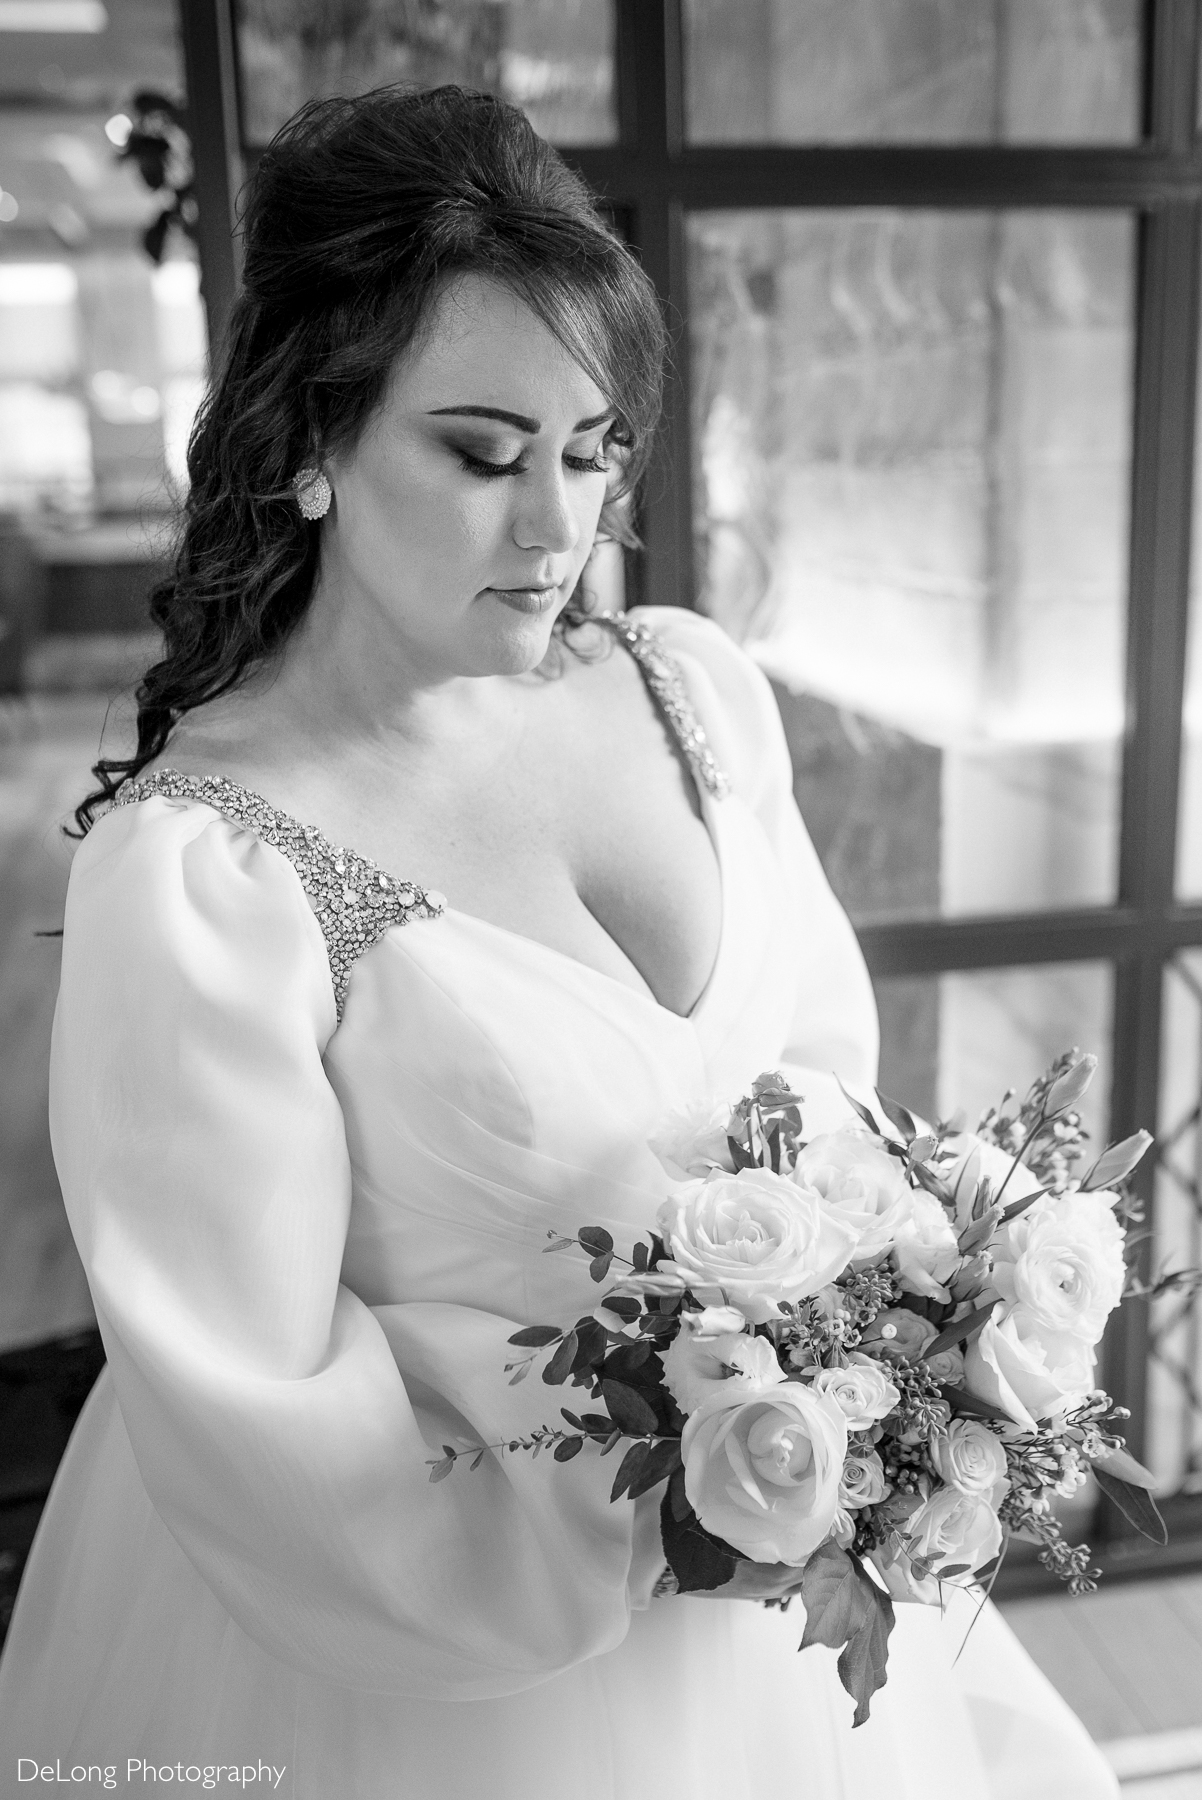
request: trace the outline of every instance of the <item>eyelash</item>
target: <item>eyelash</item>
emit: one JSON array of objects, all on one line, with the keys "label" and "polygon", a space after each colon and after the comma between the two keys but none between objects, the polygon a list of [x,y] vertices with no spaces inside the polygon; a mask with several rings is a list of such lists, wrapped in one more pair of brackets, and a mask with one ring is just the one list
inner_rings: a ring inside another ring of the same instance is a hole
[{"label": "eyelash", "polygon": [[[465,451],[459,451],[460,466],[466,471],[484,478],[490,478],[524,474],[530,465],[522,463],[520,456],[508,464],[494,464],[482,459],[475,458]],[[606,473],[610,464],[597,459],[583,459],[565,456],[564,461],[574,473]]]}]

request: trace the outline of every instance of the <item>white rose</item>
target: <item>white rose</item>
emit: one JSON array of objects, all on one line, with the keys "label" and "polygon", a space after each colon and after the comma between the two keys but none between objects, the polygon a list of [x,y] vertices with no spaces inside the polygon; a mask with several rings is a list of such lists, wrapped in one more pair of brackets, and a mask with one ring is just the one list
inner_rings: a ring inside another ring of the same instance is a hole
[{"label": "white rose", "polygon": [[994,1201],[1001,1195],[1001,1205],[1007,1206],[1041,1189],[1042,1184],[1024,1164],[1015,1165],[1015,1157],[998,1146],[984,1142],[973,1135],[965,1133],[944,1142],[959,1153],[951,1166],[941,1166],[940,1171],[955,1197],[957,1225],[961,1230],[969,1223],[978,1185],[983,1178],[989,1181]]},{"label": "white rose", "polygon": [[847,1509],[857,1509],[883,1501],[888,1489],[883,1464],[875,1451],[860,1453],[850,1453],[845,1460],[839,1490],[840,1506]]},{"label": "white rose", "polygon": [[965,1361],[965,1384],[970,1392],[1001,1407],[1012,1420],[1027,1429],[1035,1429],[1037,1421],[1061,1413],[1092,1390],[1093,1364],[1090,1348],[1080,1339],[1068,1336],[1053,1338],[1043,1336],[1023,1307],[998,1305],[978,1336],[970,1343]]},{"label": "white rose", "polygon": [[794,1181],[819,1193],[827,1205],[857,1232],[856,1260],[869,1261],[890,1249],[896,1228],[908,1216],[910,1191],[900,1162],[882,1150],[866,1132],[849,1128],[817,1136],[799,1153],[793,1173]]},{"label": "white rose", "polygon": [[715,1168],[730,1172],[733,1168],[727,1139],[732,1118],[732,1109],[726,1101],[706,1097],[670,1114],[649,1141],[649,1146],[669,1175],[675,1179],[704,1176]]},{"label": "white rose", "polygon": [[884,1368],[872,1358],[859,1352],[852,1352],[848,1367],[824,1369],[814,1380],[814,1389],[828,1395],[844,1412],[850,1432],[865,1432],[877,1421],[884,1418],[900,1404],[900,1392]]},{"label": "white rose", "polygon": [[729,1383],[710,1395],[687,1420],[682,1439],[686,1495],[703,1526],[754,1561],[798,1565],[828,1537],[836,1517],[840,1481],[847,1448],[846,1420],[837,1405],[803,1384],[789,1381],[756,1390]]},{"label": "white rose", "polygon": [[817,1293],[846,1267],[855,1249],[855,1232],[824,1207],[819,1196],[766,1169],[748,1169],[736,1175],[717,1173],[679,1186],[659,1209],[658,1223],[676,1267],[687,1276],[690,1288],[701,1299],[719,1298],[737,1307],[756,1324],[778,1314],[778,1301],[793,1302]]},{"label": "white rose", "polygon": [[690,1415],[718,1387],[733,1381],[736,1385],[763,1387],[784,1381],[786,1377],[780,1368],[773,1345],[765,1339],[737,1333],[709,1338],[686,1328],[679,1332],[663,1355],[664,1381],[681,1411]]},{"label": "white rose", "polygon": [[900,1281],[904,1290],[946,1302],[951,1297],[945,1284],[955,1272],[961,1260],[956,1233],[941,1203],[925,1192],[911,1192],[908,1218],[899,1225],[894,1237],[893,1250]]},{"label": "white rose", "polygon": [[697,1338],[713,1338],[741,1332],[745,1329],[746,1319],[734,1306],[705,1306],[698,1311],[685,1314],[681,1323]]},{"label": "white rose", "polygon": [[942,1568],[964,1565],[972,1572],[992,1560],[1001,1548],[1002,1530],[995,1508],[988,1497],[980,1494],[965,1494],[955,1487],[941,1487],[908,1519],[906,1550],[925,1564],[937,1576]]},{"label": "white rose", "polygon": [[1022,1307],[1032,1326],[1045,1336],[1073,1335],[1096,1346],[1109,1314],[1121,1301],[1125,1277],[1123,1231],[1106,1196],[1073,1192],[1037,1201],[1002,1232],[995,1246],[993,1283],[1004,1300]]},{"label": "white rose", "polygon": [[1007,1465],[1004,1447],[998,1436],[980,1421],[957,1417],[950,1422],[945,1432],[932,1438],[928,1446],[931,1463],[944,1482],[966,1494],[994,1496],[997,1489],[1007,1481]]},{"label": "white rose", "polygon": [[850,1549],[854,1542],[856,1529],[855,1522],[850,1513],[842,1506],[837,1506],[829,1537],[843,1549]]}]

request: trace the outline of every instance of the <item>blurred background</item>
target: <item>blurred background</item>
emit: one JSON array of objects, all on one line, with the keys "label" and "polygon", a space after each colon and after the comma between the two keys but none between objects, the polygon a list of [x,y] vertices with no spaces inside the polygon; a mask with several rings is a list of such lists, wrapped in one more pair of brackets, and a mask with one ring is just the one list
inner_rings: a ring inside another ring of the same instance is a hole
[{"label": "blurred background", "polygon": [[[130,685],[154,653],[145,593],[170,550],[189,428],[238,283],[237,196],[263,145],[304,98],[395,81],[457,81],[506,95],[583,171],[660,288],[676,339],[665,431],[640,521],[645,548],[596,569],[607,599],[700,606],[747,646],[774,680],[793,753],[797,795],[830,877],[859,929],[883,1012],[883,1087],[927,1112],[976,1111],[1075,1043],[1101,1054],[1087,1122],[1097,1138],[1151,1129],[1142,1272],[1202,1259],[1202,593],[1190,548],[1202,463],[1195,451],[1202,201],[1197,0],[0,0],[0,1587],[9,1601],[58,1456],[102,1355],[63,1213],[46,1133],[46,1063],[62,907],[72,845],[60,833],[97,753],[130,741]],[[1100,1737],[1160,1744],[1154,1768],[1128,1756],[1129,1781],[1202,1787],[1202,1299],[1178,1293],[1115,1322],[1102,1375],[1132,1413],[1129,1443],[1156,1470],[1171,1542],[1151,1547],[1094,1494],[1076,1502],[1071,1524],[1094,1541],[1109,1587],[1096,1602],[1045,1597],[1041,1570],[1014,1557],[998,1591]],[[1145,1647],[1138,1679],[1105,1649],[1118,1630]]]}]

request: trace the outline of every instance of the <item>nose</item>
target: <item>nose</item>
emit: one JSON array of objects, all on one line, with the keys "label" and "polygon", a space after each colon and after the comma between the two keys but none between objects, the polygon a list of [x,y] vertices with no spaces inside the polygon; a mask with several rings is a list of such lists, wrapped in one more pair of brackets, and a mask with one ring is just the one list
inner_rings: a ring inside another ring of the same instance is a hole
[{"label": "nose", "polygon": [[514,485],[519,491],[513,534],[515,543],[523,550],[539,550],[552,554],[564,554],[574,549],[580,538],[580,524],[571,505],[562,473],[549,471],[545,477]]}]

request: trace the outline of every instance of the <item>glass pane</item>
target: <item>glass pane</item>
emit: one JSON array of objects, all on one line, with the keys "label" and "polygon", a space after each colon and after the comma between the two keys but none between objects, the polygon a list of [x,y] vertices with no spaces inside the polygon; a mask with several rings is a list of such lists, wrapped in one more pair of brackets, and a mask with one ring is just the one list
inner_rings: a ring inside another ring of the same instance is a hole
[{"label": "glass pane", "polygon": [[1193,477],[1193,507],[1188,640],[1183,707],[1178,823],[1176,886],[1178,897],[1184,900],[1202,900],[1202,362],[1200,358]]},{"label": "glass pane", "polygon": [[177,151],[171,170],[186,180],[187,143],[167,114],[183,97],[175,6],[162,0],[109,0],[109,4],[65,13],[56,32],[4,28],[0,70],[0,509],[38,520],[38,530],[88,526],[99,514],[162,512],[170,503],[170,478],[182,476],[182,452],[205,372],[204,326],[193,247],[177,224],[167,231],[158,268],[141,241],[167,201],[165,190],[151,191],[131,156],[119,154],[130,136],[133,92],[141,89],[164,97],[158,116]]},{"label": "glass pane", "polygon": [[357,94],[384,83],[407,82],[426,87],[453,82],[501,95],[524,108],[538,132],[563,145],[608,143],[617,136],[614,84],[613,0],[429,0],[417,7],[400,0],[373,0],[350,9],[331,0],[236,0],[244,137],[249,145],[263,145],[307,98]]},{"label": "glass pane", "polygon": [[[1166,968],[1163,988],[1161,1114],[1158,1129],[1158,1163],[1154,1210],[1153,1271],[1202,1265],[1202,969],[1202,950],[1181,952]],[[1202,1294],[1170,1293],[1152,1305],[1150,1322],[1148,1460],[1167,1492],[1202,1491]]]},{"label": "glass pane", "polygon": [[685,0],[688,135],[696,142],[1076,142],[1132,142],[1139,136],[1140,30],[1143,8],[1137,0]]},{"label": "glass pane", "polygon": [[880,1089],[929,1117],[948,1117],[963,1108],[970,1126],[1012,1086],[1021,1095],[1057,1056],[1074,1045],[1099,1055],[1099,1069],[1080,1110],[1091,1139],[1100,1145],[1105,1139],[1109,1111],[1112,978],[1110,966],[1099,962],[1037,965],[879,980],[875,983],[882,1030]]},{"label": "glass pane", "polygon": [[858,919],[1021,910],[1113,901],[1115,895],[1130,451],[1133,229],[1127,214],[783,211],[692,215],[689,222],[695,502],[703,604],[775,677],[795,761],[798,797],[837,891]]}]

